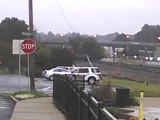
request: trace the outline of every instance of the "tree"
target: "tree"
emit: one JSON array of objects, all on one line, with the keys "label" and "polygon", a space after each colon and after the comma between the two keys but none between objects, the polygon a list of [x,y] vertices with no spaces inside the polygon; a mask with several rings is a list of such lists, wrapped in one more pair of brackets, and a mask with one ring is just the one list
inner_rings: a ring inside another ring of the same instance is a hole
[{"label": "tree", "polygon": [[37,51],[35,55],[35,63],[36,67],[43,69],[45,69],[49,67],[50,65],[50,59],[49,61],[50,56],[50,52],[46,47],[39,44],[37,47]]},{"label": "tree", "polygon": [[12,54],[12,48],[11,44],[6,43],[8,42],[2,41],[1,40],[0,49],[0,55],[2,59],[1,60],[2,64],[1,62],[1,68],[9,68],[9,72],[12,73],[14,73],[14,71],[17,67],[18,69],[18,56]]},{"label": "tree", "polygon": [[140,42],[145,42],[156,43],[160,42],[158,41],[158,37],[160,36],[160,25],[151,25],[145,24],[142,28],[140,32],[139,32],[134,35],[135,41]]},{"label": "tree", "polygon": [[69,49],[57,48],[53,48],[51,52],[50,59],[50,61],[52,66],[50,67],[63,66],[71,66],[74,62],[74,56],[70,50]]},{"label": "tree", "polygon": [[129,39],[126,34],[122,33],[123,34],[118,34],[116,38],[115,37],[114,41],[123,42],[130,42],[131,40],[130,36]]},{"label": "tree", "polygon": [[96,40],[93,38],[91,37],[89,38],[83,42],[82,50],[83,48],[83,53],[89,56],[93,59],[102,59],[100,58],[104,57],[104,49],[101,45],[100,47],[100,43],[99,45]]},{"label": "tree", "polygon": [[79,54],[83,54],[83,50],[82,46],[84,41],[85,41],[85,37],[80,36],[76,36],[76,37],[69,38],[69,44],[72,46],[74,53],[81,55]]},{"label": "tree", "polygon": [[104,55],[104,48],[99,44],[98,43],[95,38],[91,37],[80,36],[76,37],[70,38],[69,42],[72,47],[75,54],[79,56],[83,56],[87,55],[94,59],[99,59],[103,57]]},{"label": "tree", "polygon": [[13,39],[23,39],[24,37],[22,34],[22,32],[28,32],[28,26],[25,22],[25,21],[17,19],[19,18],[14,18],[14,17],[12,18],[6,18],[3,20],[2,21],[0,24],[0,34],[1,40],[4,40],[11,43]]},{"label": "tree", "polygon": [[42,75],[42,71],[49,68],[51,66],[50,57],[50,53],[49,49],[44,46],[40,44],[37,45],[37,50],[35,54],[35,76],[40,77]]},{"label": "tree", "polygon": [[0,54],[2,58],[2,64],[3,68],[6,67],[8,67],[10,72],[13,73],[14,73],[15,69],[19,68],[18,67],[18,57],[16,55],[12,55],[12,40],[15,39],[23,39],[24,37],[22,36],[22,32],[28,31],[27,27],[29,26],[24,22],[25,21],[20,20],[17,18],[5,18],[0,24],[0,42],[1,40],[0,49]]}]

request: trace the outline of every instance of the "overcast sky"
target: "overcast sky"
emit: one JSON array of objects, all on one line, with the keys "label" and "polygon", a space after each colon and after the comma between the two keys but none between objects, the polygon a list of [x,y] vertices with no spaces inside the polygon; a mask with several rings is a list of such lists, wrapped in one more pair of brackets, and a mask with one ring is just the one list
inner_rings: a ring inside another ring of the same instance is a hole
[{"label": "overcast sky", "polygon": [[[59,33],[78,32],[82,34],[87,34],[91,35],[96,34],[103,35],[115,32],[130,34],[134,34],[139,31],[144,24],[155,25],[160,24],[160,0],[33,0],[34,18],[34,24],[38,31],[39,32],[44,32],[46,33],[51,30],[54,34]],[[22,20],[25,20],[28,25],[28,0],[0,0],[0,22],[6,17],[16,17]]]}]

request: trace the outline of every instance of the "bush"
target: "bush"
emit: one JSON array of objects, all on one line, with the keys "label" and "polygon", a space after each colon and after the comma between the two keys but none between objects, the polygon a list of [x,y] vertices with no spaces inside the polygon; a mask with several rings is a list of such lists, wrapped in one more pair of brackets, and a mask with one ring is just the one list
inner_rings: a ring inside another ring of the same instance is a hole
[{"label": "bush", "polygon": [[46,97],[49,95],[43,94],[45,93],[34,91],[36,92],[24,91],[20,91],[13,93],[13,96],[18,100],[22,100],[36,98],[42,97]]},{"label": "bush", "polygon": [[92,93],[95,98],[99,101],[103,102],[107,104],[106,102],[111,103],[109,102],[113,103],[113,99],[115,96],[113,91],[112,90],[111,86],[111,82],[107,82],[109,83],[106,85],[104,85],[96,89],[94,89]]},{"label": "bush", "polygon": [[130,96],[129,101],[129,105],[132,106],[138,106],[139,104],[138,99],[132,96]]}]

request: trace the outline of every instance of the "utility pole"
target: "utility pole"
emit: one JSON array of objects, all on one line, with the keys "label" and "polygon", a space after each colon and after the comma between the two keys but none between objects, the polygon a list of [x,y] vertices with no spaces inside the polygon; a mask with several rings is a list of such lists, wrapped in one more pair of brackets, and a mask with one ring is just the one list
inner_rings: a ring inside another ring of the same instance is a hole
[{"label": "utility pole", "polygon": [[[35,72],[34,67],[34,53],[32,54],[30,54],[29,61],[29,70],[30,84],[30,89],[31,91],[35,91],[35,83],[34,79],[35,75],[34,77]],[[31,34],[30,38],[33,39],[34,38],[33,31],[33,7],[32,0],[29,0],[29,31]]]}]

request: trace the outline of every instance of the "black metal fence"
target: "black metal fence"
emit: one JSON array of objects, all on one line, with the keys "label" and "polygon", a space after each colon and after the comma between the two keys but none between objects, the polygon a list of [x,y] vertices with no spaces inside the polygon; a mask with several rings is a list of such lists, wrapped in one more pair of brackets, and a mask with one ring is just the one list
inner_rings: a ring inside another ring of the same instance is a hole
[{"label": "black metal fence", "polygon": [[98,102],[92,95],[84,91],[84,83],[81,84],[76,81],[74,81],[70,80],[67,76],[54,76],[53,89],[53,97],[54,102],[63,113],[64,111],[64,114],[66,118],[66,120],[118,120],[113,116],[103,107],[102,103]]}]

